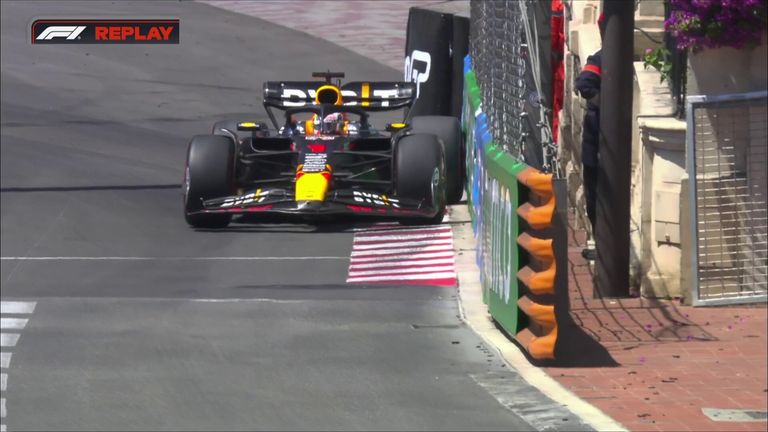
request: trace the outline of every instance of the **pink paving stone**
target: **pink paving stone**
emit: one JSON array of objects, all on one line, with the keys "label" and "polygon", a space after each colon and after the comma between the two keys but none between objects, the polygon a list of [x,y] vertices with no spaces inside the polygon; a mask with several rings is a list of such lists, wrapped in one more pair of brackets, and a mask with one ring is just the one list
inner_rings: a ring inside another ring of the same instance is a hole
[{"label": "pink paving stone", "polygon": [[[591,396],[599,394],[613,399],[588,399],[591,403],[632,430],[681,430],[681,424],[687,426],[687,430],[734,430],[765,431],[767,423],[728,423],[711,421],[702,414],[701,407],[734,408],[746,409],[749,404],[761,403],[764,410],[768,402],[768,395],[764,391],[768,386],[768,371],[766,330],[768,321],[765,307],[736,307],[694,308],[672,301],[635,298],[631,299],[601,300],[592,298],[591,272],[580,257],[574,257],[569,264],[569,294],[571,301],[571,315],[586,333],[601,343],[621,366],[613,368],[601,367],[571,369],[557,368],[544,368],[557,381],[560,373],[578,373],[594,387],[588,391],[573,389],[577,395]],[[572,248],[584,247],[584,236],[576,235],[579,241],[570,241]],[[652,415],[641,419],[636,416],[645,413]],[[561,384],[571,388],[564,379]]]}]

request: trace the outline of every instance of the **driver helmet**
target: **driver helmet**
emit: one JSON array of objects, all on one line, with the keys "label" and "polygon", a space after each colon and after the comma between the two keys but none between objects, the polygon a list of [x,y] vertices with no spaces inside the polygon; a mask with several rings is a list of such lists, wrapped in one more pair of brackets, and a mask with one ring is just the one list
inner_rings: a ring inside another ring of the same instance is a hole
[{"label": "driver helmet", "polygon": [[322,120],[319,125],[316,125],[316,130],[318,130],[323,134],[343,135],[345,132],[345,121],[343,113],[332,113],[325,116]]}]

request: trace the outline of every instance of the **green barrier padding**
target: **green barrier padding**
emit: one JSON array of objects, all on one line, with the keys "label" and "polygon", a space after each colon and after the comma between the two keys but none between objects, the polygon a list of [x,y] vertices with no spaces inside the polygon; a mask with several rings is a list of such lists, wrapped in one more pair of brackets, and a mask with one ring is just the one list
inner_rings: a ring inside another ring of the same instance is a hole
[{"label": "green barrier padding", "polygon": [[[465,135],[465,147],[466,151],[465,158],[465,171],[467,178],[465,184],[465,195],[467,198],[467,207],[474,227],[477,227],[477,212],[474,206],[477,204],[472,202],[472,192],[473,178],[475,171],[475,144],[474,140],[475,120],[475,114],[477,107],[472,109],[471,94],[476,94],[479,98],[479,91],[474,73],[471,69],[469,72],[465,73],[463,100],[463,128]],[[470,87],[477,89],[470,91]]]},{"label": "green barrier padding", "polygon": [[472,114],[476,111],[480,105],[481,101],[481,92],[474,71],[470,70],[465,76],[465,81],[469,100],[472,110]]},{"label": "green barrier padding", "polygon": [[492,316],[509,334],[514,335],[520,330],[521,324],[517,302],[519,295],[517,273],[519,266],[517,239],[520,233],[518,219],[516,211],[519,206],[519,198],[517,174],[529,166],[517,160],[492,142],[487,145],[485,153],[485,164],[488,180],[485,184],[483,204],[483,219],[481,236],[482,249],[483,295]]},{"label": "green barrier padding", "polygon": [[474,208],[475,203],[473,203],[472,196],[473,177],[475,172],[475,147],[474,140],[475,120],[474,115],[469,114],[465,116],[465,162],[465,171],[466,175],[465,184],[465,193],[468,211],[473,222],[473,226],[476,226],[476,212]]}]

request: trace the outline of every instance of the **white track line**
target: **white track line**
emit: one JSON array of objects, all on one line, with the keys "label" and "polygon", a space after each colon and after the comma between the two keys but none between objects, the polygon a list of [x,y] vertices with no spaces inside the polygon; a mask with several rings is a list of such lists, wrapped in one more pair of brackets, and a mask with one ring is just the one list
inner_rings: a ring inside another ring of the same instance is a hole
[{"label": "white track line", "polygon": [[446,250],[447,251],[439,252],[420,253],[412,254],[407,254],[384,256],[362,257],[352,257],[351,262],[352,265],[357,265],[358,263],[371,262],[376,262],[387,263],[398,262],[401,260],[414,260],[428,258],[436,258],[451,257],[455,256],[453,250]]},{"label": "white track line", "polygon": [[0,347],[14,347],[17,343],[21,334],[13,333],[0,333]]},{"label": "white track line", "polygon": [[29,314],[33,313],[36,306],[36,302],[10,301],[2,301],[0,304],[0,313],[7,314]]},{"label": "white track line", "polygon": [[373,268],[386,267],[397,267],[429,265],[448,264],[454,265],[454,260],[451,258],[446,258],[444,259],[439,259],[421,260],[415,261],[410,259],[401,261],[377,262],[361,264],[351,264],[349,268],[350,271]]},{"label": "white track line", "polygon": [[239,303],[237,302],[272,303],[283,304],[302,303],[306,300],[283,300],[264,298],[236,298],[214,299],[209,298],[207,299],[191,299],[190,301],[194,302],[217,303]]},{"label": "white track line", "polygon": [[436,279],[443,279],[456,278],[455,272],[443,272],[441,273],[409,274],[410,275],[392,275],[368,277],[360,277],[348,278],[347,282],[385,281],[404,280],[413,280]]},{"label": "white track line", "polygon": [[5,392],[7,388],[7,377],[8,377],[6,373],[0,373],[0,391]]},{"label": "white track line", "polygon": [[355,277],[377,275],[401,274],[414,273],[410,276],[415,276],[421,274],[424,272],[453,272],[454,270],[453,264],[448,266],[441,266],[423,267],[409,268],[387,269],[380,269],[365,271],[349,271],[349,278]]},{"label": "white track line", "polygon": [[58,257],[49,256],[45,257],[0,257],[0,260],[16,260],[39,261],[74,261],[81,260],[85,261],[92,260],[100,260],[107,261],[111,260],[118,261],[150,261],[154,260],[161,261],[205,261],[228,260],[262,261],[277,260],[348,260],[350,257],[336,256],[309,256],[263,257],[250,257],[246,256],[228,257],[141,257],[131,256],[89,257],[85,256],[75,257],[66,257],[60,256]]},{"label": "white track line", "polygon": [[6,407],[6,399],[4,398],[0,398],[0,418],[5,418],[7,414]]},{"label": "white track line", "polygon": [[10,362],[12,357],[12,353],[8,352],[3,352],[1,353],[0,354],[0,368],[6,369],[9,368]]},{"label": "white track line", "polygon": [[24,329],[29,319],[23,318],[0,318],[0,330],[7,330],[11,329],[18,330]]}]

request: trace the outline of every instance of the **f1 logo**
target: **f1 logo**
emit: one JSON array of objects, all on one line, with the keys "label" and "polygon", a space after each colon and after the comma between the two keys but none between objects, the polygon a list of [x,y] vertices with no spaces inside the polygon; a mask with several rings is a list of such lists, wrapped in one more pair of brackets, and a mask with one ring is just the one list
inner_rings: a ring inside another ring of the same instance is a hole
[{"label": "f1 logo", "polygon": [[60,37],[65,38],[68,40],[73,40],[77,38],[86,28],[86,26],[50,26],[45,29],[40,35],[36,37],[36,40],[50,40],[54,38]]},{"label": "f1 logo", "polygon": [[[405,57],[404,73],[405,71],[405,80],[416,83],[416,98],[418,98],[420,90],[420,84],[428,81],[431,67],[431,56],[428,52],[417,50],[413,50],[410,56]],[[420,62],[426,64],[425,68],[422,72],[416,68],[416,62]]]},{"label": "f1 logo", "polygon": [[179,34],[180,26],[179,19],[36,19],[31,26],[31,44],[178,44],[180,38]]}]

